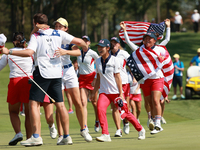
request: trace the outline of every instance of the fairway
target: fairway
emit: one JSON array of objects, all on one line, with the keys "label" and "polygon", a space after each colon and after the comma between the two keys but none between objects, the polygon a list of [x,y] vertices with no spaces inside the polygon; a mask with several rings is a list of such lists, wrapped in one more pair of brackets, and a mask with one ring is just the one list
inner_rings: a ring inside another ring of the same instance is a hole
[{"label": "fairway", "polygon": [[[138,134],[132,125],[130,125],[130,132],[128,136],[123,133],[121,138],[114,136],[116,129],[115,125],[112,118],[112,112],[109,106],[107,112],[107,116],[108,120],[109,130],[112,142],[97,142],[94,138],[101,135],[101,132],[94,132],[94,124],[95,120],[93,108],[90,102],[88,104],[88,125],[93,141],[89,143],[85,142],[83,137],[80,136],[80,131],[78,122],[75,113],[69,115],[70,119],[70,135],[73,141],[73,145],[69,145],[59,146],[56,145],[57,139],[51,139],[49,132],[48,126],[45,120],[44,111],[42,107],[41,108],[42,115],[41,116],[41,124],[42,126],[41,135],[43,139],[44,145],[37,147],[25,147],[20,145],[20,142],[15,146],[8,146],[8,142],[13,138],[15,134],[12,128],[10,121],[8,112],[8,108],[6,100],[7,94],[7,87],[9,80],[9,68],[7,65],[0,73],[0,99],[1,103],[0,108],[0,149],[9,149],[18,150],[25,149],[52,150],[62,149],[79,150],[101,150],[114,149],[120,150],[125,149],[130,150],[134,149],[135,150],[200,150],[200,96],[196,96],[195,99],[189,100],[174,100],[165,105],[164,117],[168,123],[161,126],[165,129],[162,132],[155,135],[150,135],[150,132],[147,127],[147,115],[145,111],[143,101],[142,102],[142,111],[140,117],[140,121],[146,131],[146,139],[141,141],[137,140]],[[200,34],[188,33],[172,33],[171,40],[167,46],[167,47],[172,57],[173,53],[177,53],[181,56],[180,60],[184,62],[185,70],[184,72],[183,85],[185,85],[185,79],[186,71],[189,66],[189,63],[192,57],[196,55],[196,51],[200,46]],[[25,141],[24,117],[20,115],[22,133],[24,136]],[[169,95],[170,100],[173,95],[173,87]],[[13,46],[9,43],[8,47],[10,48]],[[67,109],[68,107],[67,101],[65,102]],[[92,47],[92,49],[96,50],[96,47]],[[127,48],[128,52],[131,49]],[[120,128],[123,128],[122,123]],[[179,95],[179,91],[177,94]]]}]

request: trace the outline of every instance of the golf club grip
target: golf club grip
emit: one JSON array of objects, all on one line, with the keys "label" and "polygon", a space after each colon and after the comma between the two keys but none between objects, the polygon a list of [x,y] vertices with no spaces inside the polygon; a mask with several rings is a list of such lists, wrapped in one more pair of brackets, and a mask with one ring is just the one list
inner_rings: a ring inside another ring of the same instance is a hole
[{"label": "golf club grip", "polygon": [[54,103],[55,103],[55,100],[52,98],[49,99]]}]

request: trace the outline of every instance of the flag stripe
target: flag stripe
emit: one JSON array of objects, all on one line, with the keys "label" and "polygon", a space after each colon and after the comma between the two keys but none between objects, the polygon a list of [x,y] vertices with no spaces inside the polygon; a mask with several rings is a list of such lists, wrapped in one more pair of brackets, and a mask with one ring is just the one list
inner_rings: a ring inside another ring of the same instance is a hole
[{"label": "flag stripe", "polygon": [[136,54],[138,58],[141,62],[147,73],[147,74],[151,73],[151,70],[147,64],[145,60],[144,62],[144,60],[139,51],[140,50],[136,50]]},{"label": "flag stripe", "polygon": [[[140,43],[141,43],[143,39],[143,35],[144,35],[149,31],[153,31],[159,34],[160,35],[159,38],[158,38],[159,40],[162,36],[161,35],[163,35],[165,28],[165,24],[166,23],[162,22],[159,24],[155,24],[147,22],[142,22],[128,21],[124,21],[124,22],[126,25],[126,30],[128,35],[130,39],[130,41],[131,41],[136,44],[140,45]],[[125,42],[124,35],[124,33],[122,29],[119,31],[119,35],[121,39]]]},{"label": "flag stripe", "polygon": [[157,68],[158,67],[156,63],[154,58],[153,57],[148,51],[143,48],[143,51],[150,61],[152,65],[153,63],[154,68]]}]

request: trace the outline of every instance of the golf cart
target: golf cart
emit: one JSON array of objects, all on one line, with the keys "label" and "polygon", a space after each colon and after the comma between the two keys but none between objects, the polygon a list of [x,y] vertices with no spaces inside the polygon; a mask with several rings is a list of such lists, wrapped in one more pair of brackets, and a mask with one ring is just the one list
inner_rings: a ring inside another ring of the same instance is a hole
[{"label": "golf cart", "polygon": [[185,88],[185,98],[187,99],[191,99],[193,95],[200,95],[200,66],[190,66],[187,71],[186,87]]}]

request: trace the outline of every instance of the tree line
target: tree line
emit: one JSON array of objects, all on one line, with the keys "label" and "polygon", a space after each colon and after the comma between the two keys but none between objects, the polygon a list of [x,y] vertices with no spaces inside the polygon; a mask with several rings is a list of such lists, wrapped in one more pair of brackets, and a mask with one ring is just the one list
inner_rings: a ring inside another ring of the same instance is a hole
[{"label": "tree line", "polygon": [[80,37],[83,35],[88,35],[91,37],[92,41],[96,42],[100,39],[104,38],[108,38],[118,35],[118,26],[121,21],[146,21],[151,22],[153,17],[157,23],[162,21],[166,18],[173,18],[175,11],[179,11],[182,15],[186,22],[186,27],[191,25],[189,20],[187,20],[192,13],[193,9],[195,8],[199,10],[199,6],[200,0],[0,0],[1,7],[0,8],[0,14],[1,18],[0,23],[0,33],[4,33],[11,42],[13,33],[17,31],[21,31],[25,33],[25,37],[29,40],[30,33],[33,27],[32,23],[33,15],[40,12],[46,14],[49,19],[49,24],[53,29],[53,21],[57,20],[60,16],[68,20],[69,26],[69,33],[75,36]]}]

